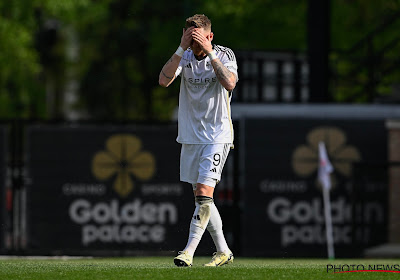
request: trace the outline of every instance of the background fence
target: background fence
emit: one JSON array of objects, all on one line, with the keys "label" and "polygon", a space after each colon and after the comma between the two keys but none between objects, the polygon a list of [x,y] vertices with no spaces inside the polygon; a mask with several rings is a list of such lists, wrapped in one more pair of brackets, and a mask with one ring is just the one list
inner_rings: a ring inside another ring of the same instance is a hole
[{"label": "background fence", "polygon": [[[5,170],[0,193],[1,205],[1,249],[3,253],[34,254],[123,255],[142,254],[170,254],[185,245],[192,211],[193,199],[190,185],[179,181],[179,161],[180,145],[175,142],[177,128],[175,123],[161,124],[81,124],[16,122],[2,127],[0,146],[9,160],[0,167]],[[242,116],[235,121],[235,147],[228,158],[221,183],[216,187],[215,200],[223,218],[227,241],[237,255],[250,256],[285,257],[297,256],[312,257],[326,257],[322,196],[317,180],[318,141],[325,141],[335,171],[333,175],[332,210],[337,257],[361,256],[366,248],[386,242],[388,237],[388,210],[387,133],[384,119],[350,118],[341,112],[331,118],[310,116],[277,118]],[[211,238],[206,233],[197,253],[210,254],[214,250]],[[10,191],[14,194],[11,206]]]}]

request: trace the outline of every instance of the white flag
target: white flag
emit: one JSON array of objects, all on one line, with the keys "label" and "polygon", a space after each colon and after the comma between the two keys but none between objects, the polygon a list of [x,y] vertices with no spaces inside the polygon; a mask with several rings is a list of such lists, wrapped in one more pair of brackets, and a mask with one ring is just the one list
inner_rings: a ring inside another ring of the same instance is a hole
[{"label": "white flag", "polygon": [[327,247],[327,251],[329,259],[334,259],[335,254],[334,251],[334,244],[332,222],[331,211],[330,194],[331,182],[330,178],[330,174],[334,169],[329,161],[325,145],[322,141],[319,144],[319,160],[318,179],[323,187],[324,210],[325,218],[326,229]]},{"label": "white flag", "polygon": [[333,168],[329,160],[326,149],[325,145],[323,142],[319,142],[319,164],[318,175],[318,179],[324,188],[330,190],[331,186],[330,174],[333,170]]}]

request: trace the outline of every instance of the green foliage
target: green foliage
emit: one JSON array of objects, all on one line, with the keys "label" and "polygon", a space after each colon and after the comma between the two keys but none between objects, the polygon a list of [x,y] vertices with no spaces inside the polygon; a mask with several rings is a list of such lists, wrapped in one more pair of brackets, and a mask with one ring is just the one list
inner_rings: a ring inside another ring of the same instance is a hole
[{"label": "green foliage", "polygon": [[[169,120],[178,102],[179,80],[166,89],[158,85],[159,71],[179,45],[185,18],[196,13],[205,13],[213,22],[214,42],[238,50],[288,50],[307,51],[307,0],[255,0],[250,2],[245,0],[184,0],[168,2],[157,0],[117,0],[18,0],[0,2],[0,35],[2,39],[0,46],[0,118],[34,118],[45,119],[65,117],[64,94],[69,83],[73,80],[78,84],[78,99],[74,107],[92,119],[131,120]],[[388,15],[400,9],[400,0],[331,0],[332,62],[337,67],[332,70],[337,76],[333,92],[335,101],[347,102],[356,94],[359,102],[370,101],[368,94],[364,94],[362,83],[368,82],[368,74],[363,68],[349,80],[338,80],[354,71],[355,61],[369,56],[365,47],[346,57],[342,53],[382,23]],[[400,76],[397,72],[389,71],[378,75],[377,91],[383,95],[390,93],[391,86]],[[373,42],[374,49],[378,50],[389,44],[398,33],[400,21]],[[393,67],[388,61],[398,61],[399,46],[379,54],[379,65],[386,69]],[[48,21],[53,21],[56,25],[53,41],[48,41],[46,33]],[[71,33],[77,38],[76,46],[78,55],[72,58],[67,56],[71,46]]]},{"label": "green foliage", "polygon": [[[337,0],[332,10],[332,52],[330,57],[334,82],[331,89],[333,100],[340,102],[349,102],[368,103],[383,100],[392,93],[393,86],[400,83],[400,69],[396,66],[399,60],[400,38],[398,31],[400,27],[400,16],[395,16],[400,10],[400,1],[396,0],[379,1],[343,0]],[[354,16],[343,16],[345,15],[356,15]]]},{"label": "green foliage", "polygon": [[19,0],[17,1],[2,1],[0,5],[0,36],[2,39],[0,46],[0,118],[45,118],[47,114],[45,89],[44,80],[47,78],[43,74],[45,70],[43,65],[40,60],[40,57],[35,40],[39,30],[38,15],[39,11],[48,12],[47,16],[53,16],[59,18],[72,18],[76,5],[82,5],[82,1],[73,1],[65,0],[61,1],[51,0],[44,1],[38,0]]},{"label": "green foliage", "polygon": [[[332,0],[331,11],[331,45],[333,50],[346,50],[350,48],[369,33],[382,24],[389,14],[400,10],[400,0],[384,0],[380,1],[372,0]],[[394,35],[391,31],[387,36],[391,37]]]},{"label": "green foliage", "polygon": [[33,21],[32,16],[25,12],[29,6],[29,1],[24,1],[28,3],[13,2],[7,3],[3,1],[0,5],[0,36],[2,40],[0,47],[0,117],[15,117],[23,115],[24,109],[28,107],[31,100],[31,91],[36,92],[36,86],[32,85],[34,79],[34,75],[38,73],[40,68],[37,55],[33,48],[34,43],[31,35],[34,29],[31,26]]},{"label": "green foliage", "polygon": [[293,1],[287,0],[283,1],[263,0],[255,0],[250,3],[245,0],[227,0],[225,1],[205,1],[200,9],[195,10],[195,12],[208,14],[213,23],[213,28],[215,35],[215,40],[236,49],[255,50],[293,50],[306,51],[306,46],[307,0]]}]

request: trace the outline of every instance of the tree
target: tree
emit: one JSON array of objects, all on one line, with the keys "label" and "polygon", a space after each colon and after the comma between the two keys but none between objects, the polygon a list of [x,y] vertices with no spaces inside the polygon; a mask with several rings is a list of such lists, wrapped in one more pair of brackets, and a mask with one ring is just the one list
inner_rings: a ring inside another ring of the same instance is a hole
[{"label": "tree", "polygon": [[[66,118],[68,110],[80,109],[80,119],[137,120],[169,120],[178,102],[179,82],[166,89],[158,86],[158,75],[161,68],[178,47],[185,18],[196,13],[205,13],[212,19],[215,43],[228,46],[235,50],[294,50],[306,52],[307,48],[306,35],[307,0],[293,1],[255,0],[250,2],[245,0],[185,0],[169,2],[167,9],[165,1],[129,0],[17,0],[0,3],[0,35],[2,39],[0,46],[0,118],[28,118],[45,119]],[[346,50],[378,25],[383,15],[390,11],[399,11],[399,0],[332,0],[332,55],[336,56],[336,50]],[[71,109],[67,107],[65,95],[71,83],[75,85],[76,100]],[[388,40],[398,33],[396,29],[382,35]],[[390,53],[391,58],[397,58],[398,49],[393,49]],[[397,79],[397,75],[388,75],[389,83]],[[338,66],[346,68],[351,61],[344,61]],[[76,55],[71,59],[70,50],[75,49]],[[340,94],[335,96],[336,100],[344,100]],[[365,75],[361,72],[360,79],[365,79]],[[385,40],[378,40],[379,45]]]}]

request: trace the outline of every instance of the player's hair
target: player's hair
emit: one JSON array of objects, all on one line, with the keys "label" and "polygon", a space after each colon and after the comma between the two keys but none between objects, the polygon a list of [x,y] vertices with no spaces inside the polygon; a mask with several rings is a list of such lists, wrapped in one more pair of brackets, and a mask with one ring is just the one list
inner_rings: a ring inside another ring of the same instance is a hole
[{"label": "player's hair", "polygon": [[211,30],[211,22],[209,18],[206,15],[202,14],[195,14],[195,15],[186,19],[185,27],[186,29],[193,25],[197,26],[195,27],[203,28],[206,30]]}]

